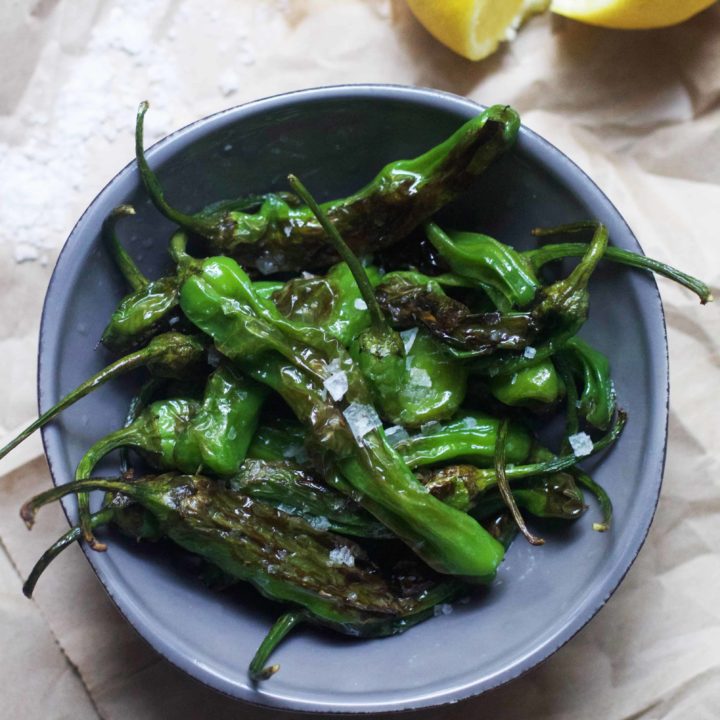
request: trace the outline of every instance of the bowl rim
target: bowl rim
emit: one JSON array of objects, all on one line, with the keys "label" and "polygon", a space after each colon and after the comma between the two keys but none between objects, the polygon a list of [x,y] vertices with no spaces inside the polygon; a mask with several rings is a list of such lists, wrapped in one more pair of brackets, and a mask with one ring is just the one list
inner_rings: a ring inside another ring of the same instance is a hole
[{"label": "bowl rim", "polygon": [[[410,711],[452,703],[471,698],[508,683],[544,662],[569,641],[602,609],[625,577],[646,540],[658,504],[667,452],[669,404],[669,371],[666,320],[656,279],[652,276],[652,292],[658,305],[648,315],[661,326],[647,338],[655,348],[654,361],[656,365],[655,378],[662,378],[662,415],[652,423],[656,433],[661,432],[662,453],[652,506],[648,508],[629,548],[624,549],[599,593],[551,639],[520,658],[514,665],[489,678],[479,678],[475,682],[428,694],[417,690],[398,700],[362,703],[319,702],[273,694],[272,688],[264,686],[262,692],[234,684],[189,661],[154,631],[151,623],[146,623],[129,604],[117,598],[104,572],[94,562],[94,551],[80,545],[90,565],[117,609],[134,630],[161,656],[196,680],[228,697],[262,707],[313,713],[369,713]],[[465,97],[432,88],[379,83],[333,85],[290,91],[243,103],[198,119],[166,135],[146,150],[148,159],[167,160],[174,144],[200,130],[211,132],[245,115],[318,100],[355,100],[362,98],[408,102],[461,115],[463,111],[479,112],[486,107]],[[48,346],[56,344],[55,320],[60,314],[55,296],[59,291],[61,271],[91,212],[105,194],[118,180],[136,171],[136,164],[134,158],[103,186],[77,221],[60,251],[51,276],[43,305],[39,332],[37,390],[39,412],[52,405],[52,372],[44,361]],[[522,124],[519,134],[527,153],[555,178],[569,186],[580,200],[614,215],[636,252],[644,252],[625,219],[605,194],[577,164],[536,132]],[[54,463],[60,432],[51,424],[42,428],[42,440],[53,483],[57,486],[63,476]],[[71,506],[67,497],[61,505],[70,525]]]}]

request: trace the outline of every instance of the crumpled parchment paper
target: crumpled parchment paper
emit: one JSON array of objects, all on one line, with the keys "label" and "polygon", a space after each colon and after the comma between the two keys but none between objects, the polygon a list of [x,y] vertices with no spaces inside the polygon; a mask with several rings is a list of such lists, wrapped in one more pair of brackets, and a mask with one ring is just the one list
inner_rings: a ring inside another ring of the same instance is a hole
[{"label": "crumpled parchment paper", "polygon": [[[589,173],[625,216],[647,253],[706,279],[720,293],[720,7],[715,6],[682,26],[654,32],[612,32],[546,16],[533,19],[512,44],[481,64],[468,63],[436,43],[414,20],[401,0],[219,0],[211,4],[179,0],[6,0],[0,9],[0,179],[0,340],[3,358],[0,428],[7,435],[35,412],[35,356],[41,303],[54,261],[73,224],[99,189],[131,158],[133,113],[140,98],[153,101],[152,140],[203,115],[258,97],[311,86],[353,82],[389,82],[437,87],[486,103],[507,102],[518,108],[525,123],[559,147]],[[700,307],[693,295],[660,279],[669,332],[672,397],[667,462],[663,492],[654,525],[636,563],[605,609],[549,661],[507,686],[458,705],[416,713],[412,717],[441,720],[477,717],[560,719],[580,718],[720,718],[720,434],[716,395],[720,387],[720,314],[717,306]],[[30,536],[16,514],[21,502],[51,483],[37,438],[0,464],[0,718],[275,718],[279,713],[237,704],[192,681],[155,654],[120,617],[76,547],[69,549],[40,581],[33,603],[21,596],[21,582],[42,550],[67,527],[58,507],[47,508]]]}]

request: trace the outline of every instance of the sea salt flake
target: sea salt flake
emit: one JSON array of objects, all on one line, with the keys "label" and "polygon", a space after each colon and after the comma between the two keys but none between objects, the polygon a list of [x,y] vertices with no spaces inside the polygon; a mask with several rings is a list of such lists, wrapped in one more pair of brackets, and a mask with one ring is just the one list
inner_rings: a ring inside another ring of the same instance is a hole
[{"label": "sea salt flake", "polygon": [[453,608],[451,604],[447,603],[442,603],[435,606],[433,610],[434,616],[447,615],[451,614],[453,612]]},{"label": "sea salt flake", "polygon": [[528,359],[532,359],[536,357],[537,352],[536,348],[529,346],[528,346],[524,349],[523,356]]},{"label": "sea salt flake", "polygon": [[329,529],[331,525],[327,517],[323,516],[317,516],[309,519],[308,521],[311,526],[315,529],[320,531],[324,531]]},{"label": "sea salt flake", "polygon": [[403,342],[406,354],[409,353],[414,344],[418,332],[418,328],[416,327],[401,332],[400,336]]},{"label": "sea salt flake", "polygon": [[393,447],[409,439],[409,435],[405,429],[399,425],[389,427],[384,431],[389,444]]},{"label": "sea salt flake", "polygon": [[588,434],[584,432],[580,432],[568,437],[568,440],[576,457],[583,457],[591,454],[593,450],[593,444],[592,440]]},{"label": "sea salt flake", "polygon": [[339,358],[335,357],[331,362],[327,364],[327,369],[330,374],[340,372],[342,368],[342,364]]},{"label": "sea salt flake", "polygon": [[381,421],[375,410],[372,406],[356,402],[352,402],[343,412],[345,418],[351,431],[358,442],[372,430],[382,425]]},{"label": "sea salt flake", "polygon": [[430,376],[427,371],[421,368],[414,367],[410,369],[410,377],[413,384],[421,387],[432,388],[432,381]]},{"label": "sea salt flake", "polygon": [[338,371],[326,378],[323,383],[325,388],[331,396],[336,402],[342,399],[348,390],[349,385],[346,373],[342,371]]},{"label": "sea salt flake", "polygon": [[350,548],[346,546],[341,546],[330,551],[327,563],[328,566],[335,567],[340,567],[345,566],[350,567],[354,567],[355,563],[355,558]]},{"label": "sea salt flake", "polygon": [[468,428],[476,428],[478,424],[477,419],[471,416],[466,416],[462,421],[463,427]]},{"label": "sea salt flake", "polygon": [[367,310],[367,305],[366,303],[363,299],[359,298],[354,301],[354,305],[355,309],[360,310]]}]

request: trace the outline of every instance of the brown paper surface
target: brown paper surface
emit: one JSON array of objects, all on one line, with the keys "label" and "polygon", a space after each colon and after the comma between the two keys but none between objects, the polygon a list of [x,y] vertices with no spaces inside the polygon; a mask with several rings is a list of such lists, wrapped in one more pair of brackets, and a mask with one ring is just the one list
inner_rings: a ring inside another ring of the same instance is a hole
[{"label": "brown paper surface", "polygon": [[[148,142],[203,115],[255,98],[304,87],[353,82],[390,82],[436,87],[485,103],[506,102],[518,107],[524,122],[569,155],[597,182],[624,215],[648,254],[704,278],[720,295],[720,7],[714,7],[682,26],[654,32],[612,32],[546,16],[532,19],[512,44],[481,64],[468,63],[436,43],[414,20],[401,0],[219,0],[211,4],[180,0],[145,3],[128,0],[10,0],[0,8],[0,299],[0,345],[4,358],[0,431],[7,433],[34,414],[34,369],[40,308],[54,260],[70,229],[95,194],[132,156],[132,122],[138,99],[149,98],[154,107]],[[459,705],[413,714],[417,718],[501,717],[562,720],[581,717],[667,719],[720,717],[720,439],[715,395],[720,387],[720,314],[717,306],[700,307],[692,294],[660,279],[669,333],[672,396],[667,463],[662,497],[650,535],[636,563],[605,609],[577,636],[548,661],[510,685]],[[71,547],[42,579],[32,603],[21,596],[21,582],[42,550],[67,527],[59,508],[47,508],[30,536],[16,515],[20,503],[51,482],[36,439],[0,464],[0,718],[267,718],[278,715],[228,700],[189,679],[153,652],[119,616],[79,551]]]}]

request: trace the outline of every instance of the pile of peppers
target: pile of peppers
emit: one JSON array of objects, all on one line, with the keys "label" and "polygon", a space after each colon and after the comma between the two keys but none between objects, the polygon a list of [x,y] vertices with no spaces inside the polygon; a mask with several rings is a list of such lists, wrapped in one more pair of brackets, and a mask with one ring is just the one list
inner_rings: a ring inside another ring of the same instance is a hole
[{"label": "pile of peppers", "polygon": [[[77,495],[79,522],[46,551],[23,586],[28,598],[49,562],[76,540],[104,550],[94,531],[105,524],[141,541],[172,543],[202,559],[202,577],[216,587],[247,582],[283,610],[249,665],[250,678],[258,683],[279,669],[267,661],[278,643],[298,623],[319,624],[353,636],[376,637],[402,632],[471,593],[473,585],[490,583],[517,532],[537,546],[558,521],[576,521],[586,510],[586,492],[597,498],[602,518],[592,527],[608,531],[613,511],[609,496],[578,464],[582,458],[606,450],[619,438],[627,418],[617,405],[608,358],[578,335],[589,314],[589,280],[601,261],[652,271],[680,282],[706,302],[712,299],[706,285],[664,264],[610,245],[606,227],[595,221],[533,231],[539,245],[526,253],[487,235],[441,227],[433,218],[514,145],[520,126],[518,114],[508,106],[493,106],[463,125],[447,140],[414,159],[392,162],[352,196],[319,204],[296,176],[289,176],[287,190],[218,202],[192,215],[172,207],[144,156],[143,130],[146,102],[136,116],[136,157],[142,180],[157,210],[178,225],[167,244],[175,271],[157,279],[148,279],[119,241],[116,224],[130,222],[134,208],[122,205],[106,220],[104,237],[129,290],[110,319],[100,340],[118,359],[61,400],[0,452],[1,457],[36,429],[99,386],[126,372],[145,372],[147,381],[129,406],[126,425],[96,442],[79,462],[73,481],[37,495],[20,512],[29,527],[39,507],[71,493]],[[123,473],[110,479],[93,476],[97,462],[114,450],[122,451]],[[539,431],[560,415],[564,431],[554,450],[541,441]],[[548,280],[545,266],[568,257],[578,261],[566,276]]]}]

